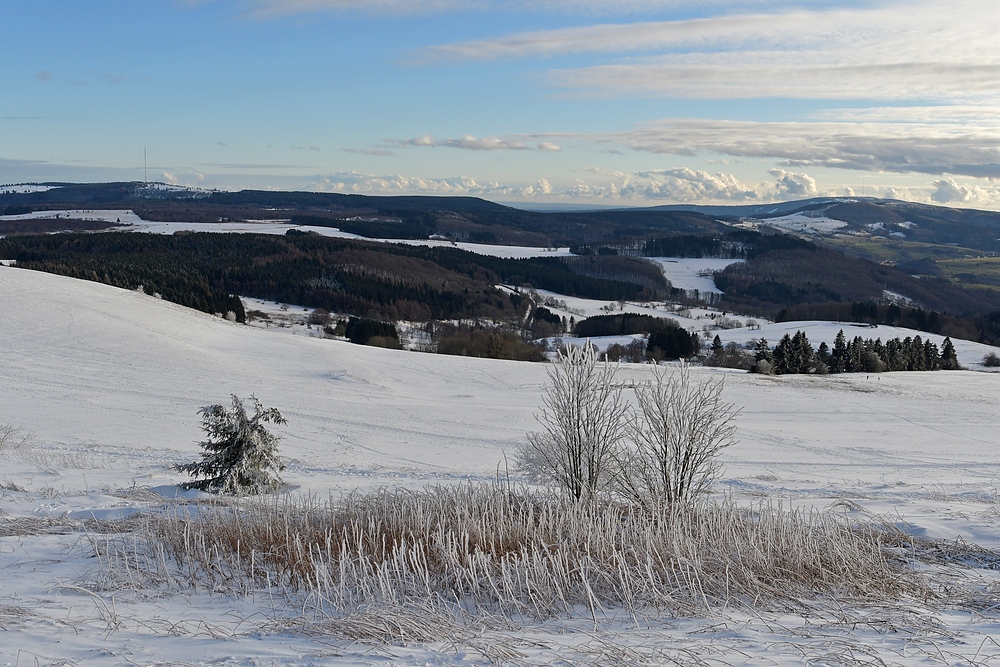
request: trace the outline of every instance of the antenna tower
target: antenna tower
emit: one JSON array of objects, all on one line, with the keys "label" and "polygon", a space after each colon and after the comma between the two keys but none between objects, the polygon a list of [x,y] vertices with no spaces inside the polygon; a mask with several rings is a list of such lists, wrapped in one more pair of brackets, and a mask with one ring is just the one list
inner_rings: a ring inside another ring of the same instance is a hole
[{"label": "antenna tower", "polygon": [[147,154],[146,147],[144,144],[144,185],[148,185],[147,162]]}]

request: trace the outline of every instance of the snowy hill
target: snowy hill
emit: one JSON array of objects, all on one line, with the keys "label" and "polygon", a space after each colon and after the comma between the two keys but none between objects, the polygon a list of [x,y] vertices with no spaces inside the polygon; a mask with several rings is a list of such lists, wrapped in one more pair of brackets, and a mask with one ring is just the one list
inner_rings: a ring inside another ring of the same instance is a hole
[{"label": "snowy hill", "polygon": [[[352,489],[491,478],[533,427],[546,379],[546,365],[392,351],[275,333],[227,322],[138,293],[31,271],[0,267],[0,421],[36,433],[30,452],[4,452],[0,525],[0,633],[0,663],[72,661],[76,663],[308,664],[321,656],[336,656],[337,664],[479,664],[482,657],[443,645],[412,643],[378,647],[260,629],[271,603],[264,599],[186,591],[148,597],[141,591],[82,591],[74,586],[98,565],[70,525],[81,518],[125,516],[150,507],[150,488],[166,493],[182,479],[169,465],[194,459],[200,434],[197,408],[252,393],[287,416],[280,453],[288,458],[291,493],[338,494]],[[695,368],[696,377],[726,375],[725,397],[743,410],[737,419],[739,444],[726,451],[721,489],[743,500],[764,495],[797,505],[825,508],[838,501],[867,513],[893,513],[927,537],[962,538],[993,550],[1000,546],[996,515],[1000,457],[995,435],[1000,417],[1000,375],[968,372],[766,377]],[[875,626],[815,628],[802,635],[803,618],[791,615],[768,627],[736,610],[721,635],[714,619],[674,619],[640,631],[630,622],[596,636],[590,620],[568,620],[497,631],[521,647],[517,663],[586,660],[590,638],[624,651],[667,643],[701,655],[710,648],[721,662],[792,665],[823,656],[834,639],[869,651],[887,663],[930,664],[938,658],[911,649],[922,630],[905,628],[887,636]],[[957,659],[969,660],[1000,627],[992,617],[935,616],[946,636],[937,640]],[[619,376],[626,384],[648,378],[649,366],[629,366]],[[52,527],[24,535],[14,528],[28,523]],[[117,626],[108,624],[113,597]]]}]

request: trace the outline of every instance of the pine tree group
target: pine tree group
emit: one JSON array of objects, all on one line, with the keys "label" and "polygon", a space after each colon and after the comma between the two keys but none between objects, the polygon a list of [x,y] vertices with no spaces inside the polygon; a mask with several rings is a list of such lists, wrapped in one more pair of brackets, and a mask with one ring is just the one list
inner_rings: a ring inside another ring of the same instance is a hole
[{"label": "pine tree group", "polygon": [[949,337],[945,338],[940,349],[930,340],[923,341],[920,336],[891,339],[884,343],[879,339],[862,339],[859,335],[849,342],[841,329],[835,338],[832,352],[824,342],[815,351],[803,331],[798,331],[793,335],[786,334],[772,351],[764,338],[754,343],[755,361],[750,372],[785,374],[860,372],[873,373],[896,371],[957,370],[961,368],[958,362],[955,348]]}]

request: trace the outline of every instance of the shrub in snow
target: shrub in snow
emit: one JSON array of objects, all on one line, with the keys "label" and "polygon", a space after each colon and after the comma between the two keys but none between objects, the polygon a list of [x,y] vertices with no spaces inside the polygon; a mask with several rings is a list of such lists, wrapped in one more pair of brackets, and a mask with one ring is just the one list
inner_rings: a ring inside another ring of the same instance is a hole
[{"label": "shrub in snow", "polygon": [[559,360],[548,369],[550,383],[544,398],[544,408],[538,420],[544,430],[528,434],[528,443],[518,454],[517,467],[534,479],[553,482],[576,501],[589,499],[608,486],[609,478],[608,466],[625,433],[625,418],[628,406],[622,401],[621,388],[615,388],[613,383],[616,367],[606,361],[598,365],[596,350],[592,345],[570,347],[559,352]]},{"label": "shrub in snow", "polygon": [[614,492],[634,505],[652,511],[679,504],[689,504],[708,491],[719,474],[718,453],[735,442],[734,405],[721,400],[722,381],[697,382],[691,378],[689,366],[683,364],[675,374],[654,367],[652,383],[635,387],[638,413],[623,399],[621,386],[614,386],[615,367],[606,361],[599,365],[596,352],[591,346],[561,350],[558,362],[551,367],[542,414],[537,418],[544,430],[528,434],[527,443],[518,453],[517,468],[535,480],[551,482],[575,501],[589,500],[604,492]]},{"label": "shrub in snow", "polygon": [[993,352],[991,352],[984,356],[982,363],[984,367],[1000,367],[1000,356]]},{"label": "shrub in snow", "polygon": [[242,400],[233,393],[231,409],[219,404],[201,408],[202,423],[207,439],[199,444],[203,447],[202,460],[193,463],[177,466],[178,470],[200,479],[184,484],[184,488],[191,488],[218,493],[243,494],[260,494],[277,488],[284,484],[277,473],[285,468],[277,457],[277,445],[280,438],[266,430],[264,423],[285,424],[285,420],[276,408],[264,408],[254,395],[249,398],[254,407],[253,417],[248,416]]},{"label": "shrub in snow", "polygon": [[618,454],[619,463],[614,478],[616,488],[623,497],[651,512],[680,503],[689,503],[708,491],[718,476],[720,468],[717,458],[720,451],[734,443],[736,428],[732,422],[737,413],[733,405],[721,399],[723,380],[700,382],[691,379],[689,366],[682,363],[680,369],[669,374],[662,368],[655,368],[653,383],[635,388],[640,412],[629,424],[629,448]]}]

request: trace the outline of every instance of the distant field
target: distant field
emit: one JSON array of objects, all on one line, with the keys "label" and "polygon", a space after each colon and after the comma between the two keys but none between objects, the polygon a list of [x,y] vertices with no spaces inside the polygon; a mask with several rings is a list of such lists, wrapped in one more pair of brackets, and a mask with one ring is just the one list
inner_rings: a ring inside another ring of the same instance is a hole
[{"label": "distant field", "polygon": [[964,247],[869,237],[841,235],[822,239],[821,243],[850,254],[878,262],[892,262],[897,264],[924,259],[930,259],[936,261],[948,259],[962,259],[969,256],[981,255],[982,251]]},{"label": "distant field", "polygon": [[979,257],[968,259],[952,259],[936,261],[936,265],[943,275],[961,284],[974,284],[1000,290],[1000,257]]}]

